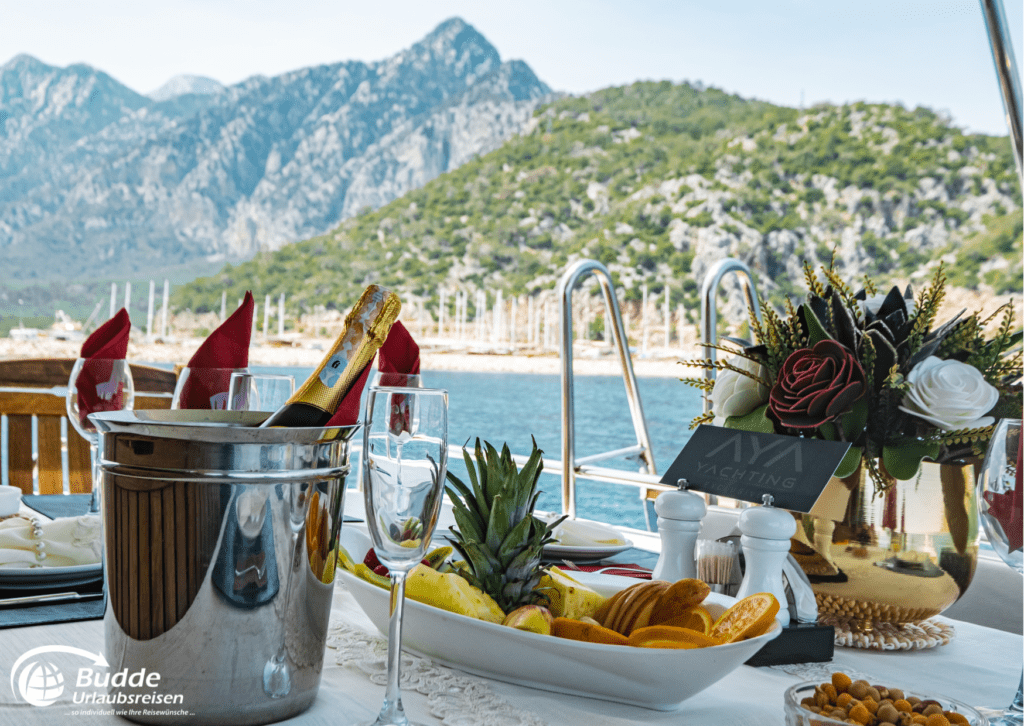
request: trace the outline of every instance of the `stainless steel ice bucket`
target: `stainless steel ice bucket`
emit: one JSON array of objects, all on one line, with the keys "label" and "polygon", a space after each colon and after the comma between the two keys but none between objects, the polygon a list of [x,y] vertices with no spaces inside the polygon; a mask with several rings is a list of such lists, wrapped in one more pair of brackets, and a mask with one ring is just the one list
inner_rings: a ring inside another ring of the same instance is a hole
[{"label": "stainless steel ice bucket", "polygon": [[105,615],[105,641],[114,709],[130,719],[146,723],[263,724],[301,713],[314,701],[321,677],[348,463],[348,444],[356,428],[290,429],[253,427],[268,414],[209,411],[137,411],[93,415],[99,429],[108,603]]}]

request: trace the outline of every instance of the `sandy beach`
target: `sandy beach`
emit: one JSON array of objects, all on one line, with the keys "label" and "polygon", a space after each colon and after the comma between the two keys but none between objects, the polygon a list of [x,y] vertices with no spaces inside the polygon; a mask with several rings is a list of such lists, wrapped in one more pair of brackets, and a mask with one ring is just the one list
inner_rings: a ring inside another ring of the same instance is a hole
[{"label": "sandy beach", "polygon": [[[426,370],[558,374],[561,367],[557,353],[552,351],[519,351],[515,354],[453,345],[443,340],[426,339],[421,342],[422,369]],[[293,366],[312,367],[318,364],[332,341],[326,338],[298,338],[289,345],[264,343],[257,335],[250,348],[250,364],[264,366]],[[0,338],[0,359],[55,358],[76,358],[82,342],[39,337],[28,341]],[[129,361],[185,364],[203,341],[197,337],[150,343],[130,342],[128,356]],[[678,351],[652,350],[647,358],[634,353],[633,363],[635,375],[645,377],[679,377],[698,374],[698,370],[680,365],[678,361],[681,357]],[[574,348],[574,369],[577,375],[621,375],[621,366],[611,349],[592,345],[579,345]]]}]

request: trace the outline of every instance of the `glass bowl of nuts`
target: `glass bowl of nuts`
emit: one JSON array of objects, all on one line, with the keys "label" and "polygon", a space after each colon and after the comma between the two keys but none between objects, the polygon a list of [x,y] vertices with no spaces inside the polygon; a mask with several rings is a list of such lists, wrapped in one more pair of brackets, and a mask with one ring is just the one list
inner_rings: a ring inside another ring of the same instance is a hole
[{"label": "glass bowl of nuts", "polygon": [[865,726],[988,726],[988,719],[972,707],[951,699],[906,692],[898,688],[873,684],[863,680],[853,680],[842,672],[832,674],[831,683],[805,682],[790,687],[785,694],[786,726],[841,726],[847,724]]}]

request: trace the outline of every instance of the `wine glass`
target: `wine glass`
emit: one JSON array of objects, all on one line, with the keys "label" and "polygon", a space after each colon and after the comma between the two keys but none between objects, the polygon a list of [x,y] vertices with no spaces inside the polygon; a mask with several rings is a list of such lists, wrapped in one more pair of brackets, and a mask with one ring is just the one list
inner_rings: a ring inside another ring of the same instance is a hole
[{"label": "wine glass", "polygon": [[171,409],[178,410],[184,408],[207,410],[228,410],[230,380],[233,373],[248,373],[248,368],[184,367],[179,373],[172,399]]},{"label": "wine glass", "polygon": [[401,703],[400,676],[401,634],[406,574],[424,557],[436,524],[442,499],[447,457],[447,417],[448,399],[446,390],[395,386],[371,387],[367,394],[362,455],[365,509],[369,532],[379,561],[389,569],[391,578],[390,616],[388,638],[388,677],[384,701],[379,716],[372,726],[405,726],[409,723]]},{"label": "wine glass", "polygon": [[237,411],[275,411],[288,401],[294,392],[295,384],[294,377],[290,375],[253,373],[241,371],[235,371],[231,373],[228,391],[227,409]]},{"label": "wine glass", "polygon": [[[1022,548],[1022,502],[1024,498],[1022,455],[1022,423],[1020,419],[1001,419],[995,428],[977,481],[980,518],[990,544],[1007,565],[1024,575],[1024,552]],[[1012,703],[1004,710],[990,714],[990,726],[1021,726],[1024,722],[1024,705],[1022,701],[1022,688],[1024,684],[1024,672],[1021,683]]]},{"label": "wine glass", "polygon": [[79,358],[75,363],[70,374],[66,400],[66,408],[68,419],[77,432],[90,443],[92,480],[90,505],[89,512],[99,512],[99,472],[98,435],[96,427],[88,418],[88,414],[108,411],[131,410],[134,404],[134,386],[129,364],[123,359],[97,359]]}]

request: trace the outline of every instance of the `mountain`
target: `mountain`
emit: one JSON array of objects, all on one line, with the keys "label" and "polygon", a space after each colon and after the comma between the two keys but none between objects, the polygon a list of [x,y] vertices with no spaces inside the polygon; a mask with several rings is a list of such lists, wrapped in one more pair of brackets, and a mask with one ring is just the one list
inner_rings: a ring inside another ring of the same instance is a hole
[{"label": "mountain", "polygon": [[953,285],[999,293],[1021,290],[1021,191],[1007,138],[966,134],[932,110],[884,104],[821,105],[803,111],[749,100],[696,84],[640,83],[559,100],[539,111],[523,132],[489,154],[473,160],[378,209],[348,219],[330,233],[268,253],[181,288],[174,298],[176,307],[216,311],[223,290],[234,300],[249,288],[257,295],[286,293],[294,314],[323,305],[345,309],[369,281],[399,289],[413,318],[423,306],[436,316],[439,289],[459,290],[518,295],[549,295],[566,264],[584,256],[605,262],[626,300],[638,300],[644,285],[657,294],[666,287],[695,315],[703,275],[713,262],[728,255],[746,260],[757,276],[760,291],[776,304],[803,293],[803,261],[816,267],[835,258],[837,272],[856,287],[866,273],[882,282],[904,278],[921,285],[942,259]]},{"label": "mountain", "polygon": [[155,101],[164,101],[187,94],[208,95],[215,95],[224,91],[225,87],[214,79],[202,76],[184,74],[173,77],[159,88],[149,93],[148,96]]},{"label": "mountain", "polygon": [[138,95],[100,71],[83,65],[55,68],[21,55],[0,68],[0,269],[17,270],[19,282],[112,277],[205,262],[208,269],[326,231],[360,209],[379,206],[479,154],[492,150],[524,126],[549,89],[522,61],[503,62],[495,48],[468,23],[451,18],[410,48],[378,63],[344,62],[302,69],[271,78],[257,76],[212,94],[202,82],[179,83],[154,98]]}]

